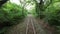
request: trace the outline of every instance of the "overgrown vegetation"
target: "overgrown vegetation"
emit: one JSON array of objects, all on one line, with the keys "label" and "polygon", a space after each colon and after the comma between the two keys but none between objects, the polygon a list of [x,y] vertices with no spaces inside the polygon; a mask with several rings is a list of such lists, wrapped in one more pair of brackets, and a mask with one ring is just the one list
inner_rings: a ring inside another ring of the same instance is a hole
[{"label": "overgrown vegetation", "polygon": [[[5,32],[3,31],[5,31],[4,28],[5,30],[7,26],[10,26],[16,24],[21,23],[21,21],[27,14],[27,10],[25,9],[21,9],[24,7],[21,7],[21,6],[14,3],[12,3],[8,1],[7,2],[3,4],[0,8],[0,31]],[[22,11],[23,10],[25,11]],[[2,32],[0,32],[0,33],[1,33]]]},{"label": "overgrown vegetation", "polygon": [[[47,20],[47,21],[50,26],[54,26],[59,29],[60,29],[60,28],[56,26],[60,26],[60,7],[59,9],[60,5],[59,7],[60,3],[59,5],[60,2],[56,2],[52,4],[49,4],[51,5],[47,7],[44,13],[45,13],[45,20]],[[59,32],[60,32],[60,31],[59,30]]]},{"label": "overgrown vegetation", "polygon": [[[43,19],[46,23],[47,21],[49,25],[52,26],[56,27],[58,31],[58,29],[60,29],[59,25],[60,27],[60,3],[59,5],[60,1],[60,0],[43,0],[45,1],[41,0],[39,1],[41,2],[34,0],[36,3],[36,11],[38,15],[40,18],[41,19]],[[59,30],[59,32],[60,32],[60,31]]]},{"label": "overgrown vegetation", "polygon": [[[12,2],[5,0],[7,1],[4,1],[0,2],[0,28],[1,26],[0,30],[4,27],[12,25],[20,22],[20,20],[21,20],[27,15],[27,11],[26,8],[28,4],[29,6],[29,4],[36,6],[34,7],[30,10],[32,14],[38,17],[40,17],[40,19],[43,19],[46,23],[47,21],[49,25],[52,26],[56,27],[57,31],[59,31],[60,33],[60,0],[43,0],[45,1],[41,0],[37,1],[38,0],[31,0],[33,1],[29,0],[30,1],[26,0],[23,0],[25,1],[20,0],[20,4],[22,5],[18,5],[14,3],[10,3]],[[35,4],[36,5],[34,5],[34,4]]]}]

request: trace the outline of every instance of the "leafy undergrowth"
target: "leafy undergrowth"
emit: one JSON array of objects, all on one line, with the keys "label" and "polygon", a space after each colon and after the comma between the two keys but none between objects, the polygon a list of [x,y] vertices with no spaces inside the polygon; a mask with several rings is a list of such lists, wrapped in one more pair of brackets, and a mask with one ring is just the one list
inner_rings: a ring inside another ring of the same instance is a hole
[{"label": "leafy undergrowth", "polygon": [[23,12],[22,11],[22,7],[21,6],[14,3],[12,3],[8,1],[7,2],[3,4],[0,8],[0,33],[3,33],[5,30],[7,26],[7,28],[13,25],[21,23],[21,22],[25,17],[27,15],[25,11],[27,11],[25,8]]},{"label": "leafy undergrowth", "polygon": [[14,25],[8,28],[7,29],[4,33],[5,34],[25,34],[26,32],[26,22],[28,21],[24,20],[22,22],[16,25]]}]

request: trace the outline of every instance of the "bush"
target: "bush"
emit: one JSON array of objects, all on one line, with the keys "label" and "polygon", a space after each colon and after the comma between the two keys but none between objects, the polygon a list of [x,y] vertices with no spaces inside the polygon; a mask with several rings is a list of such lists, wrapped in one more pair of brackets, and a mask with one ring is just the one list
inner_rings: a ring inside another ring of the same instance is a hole
[{"label": "bush", "polygon": [[[19,22],[21,20],[25,17],[26,13],[26,12],[23,11],[24,14],[22,14],[22,7],[12,3],[8,2],[4,4],[0,9],[0,24],[4,25],[2,26],[7,26],[12,25]],[[23,10],[28,11],[26,9]]]},{"label": "bush", "polygon": [[[7,27],[12,25],[20,23],[21,21],[27,14],[27,12],[26,14],[27,10],[25,8],[23,12],[21,11],[23,10],[21,6],[15,4],[8,1],[7,3],[6,1],[5,5],[4,3],[2,7],[0,7],[0,34],[4,32],[5,30],[6,32]],[[23,14],[22,15],[22,13],[23,13]]]},{"label": "bush", "polygon": [[55,3],[50,5],[46,10],[45,13],[44,11],[46,18],[45,16],[45,20],[47,20],[49,24],[49,25],[54,26],[60,26],[60,7],[59,9],[60,5],[59,7],[60,3],[59,5],[60,1],[59,3]]}]

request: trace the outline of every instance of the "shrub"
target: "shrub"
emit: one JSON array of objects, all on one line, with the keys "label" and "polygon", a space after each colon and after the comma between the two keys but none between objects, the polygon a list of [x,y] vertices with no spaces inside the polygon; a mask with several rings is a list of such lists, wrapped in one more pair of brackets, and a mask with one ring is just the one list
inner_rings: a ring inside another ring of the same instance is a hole
[{"label": "shrub", "polygon": [[60,26],[60,7],[59,9],[60,5],[59,7],[60,3],[59,5],[60,2],[52,4],[46,9],[45,13],[44,11],[46,18],[45,16],[45,20],[47,20],[49,24],[49,25],[54,26]]},{"label": "shrub", "polygon": [[[17,23],[25,17],[26,13],[26,12],[23,11],[24,14],[22,14],[22,7],[18,5],[8,2],[4,4],[0,9],[0,24],[5,25],[3,26],[7,26],[12,25]],[[26,9],[23,10],[28,11]]]}]

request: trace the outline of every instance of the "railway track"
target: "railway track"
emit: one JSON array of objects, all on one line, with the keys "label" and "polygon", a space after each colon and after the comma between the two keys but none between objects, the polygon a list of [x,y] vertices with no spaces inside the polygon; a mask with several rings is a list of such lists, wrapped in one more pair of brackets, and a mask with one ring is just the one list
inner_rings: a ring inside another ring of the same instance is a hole
[{"label": "railway track", "polygon": [[36,34],[35,26],[34,25],[33,21],[31,17],[29,17],[28,21],[30,22],[27,23],[26,34]]},{"label": "railway track", "polygon": [[13,26],[10,28],[8,28],[7,32],[3,33],[6,34],[50,34],[50,32],[46,31],[39,23],[33,16],[29,15],[25,18],[27,19],[23,19],[25,20],[21,23],[17,25]]}]

